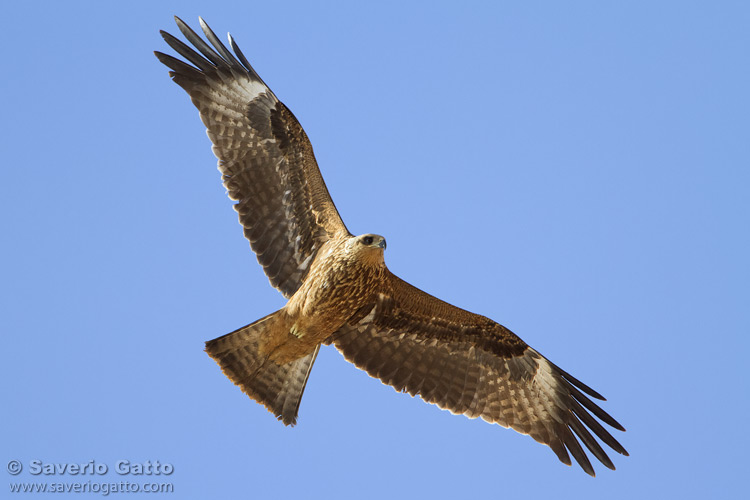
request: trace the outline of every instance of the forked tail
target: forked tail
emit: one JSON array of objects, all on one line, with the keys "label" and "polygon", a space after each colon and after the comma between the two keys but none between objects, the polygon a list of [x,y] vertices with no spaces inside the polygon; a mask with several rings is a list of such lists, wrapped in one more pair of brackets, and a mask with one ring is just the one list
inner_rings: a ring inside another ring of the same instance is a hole
[{"label": "forked tail", "polygon": [[319,350],[319,346],[311,354],[281,366],[259,352],[261,340],[268,335],[275,318],[276,312],[253,323],[221,337],[206,342],[206,352],[218,363],[225,375],[243,390],[250,397],[263,405],[286,425],[295,425],[300,403],[311,369]]}]

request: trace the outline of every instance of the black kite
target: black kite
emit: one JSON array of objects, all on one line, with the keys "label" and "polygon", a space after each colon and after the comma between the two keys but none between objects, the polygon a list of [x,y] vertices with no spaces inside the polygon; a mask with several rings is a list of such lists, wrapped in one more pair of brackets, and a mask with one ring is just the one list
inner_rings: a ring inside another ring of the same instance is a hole
[{"label": "black kite", "polygon": [[198,110],[219,161],[218,167],[245,234],[273,286],[280,290],[289,301],[282,309],[236,331],[205,343],[207,352],[235,384],[288,425],[295,424],[302,393],[321,344],[334,344],[350,362],[387,384],[450,411],[515,429],[550,447],[562,462],[571,465],[569,451],[587,473],[595,473],[579,441],[609,469],[615,467],[592,433],[618,453],[628,453],[594,417],[621,431],[623,427],[588,398],[605,398],[546,359],[509,330],[490,319],[450,305],[393,276],[384,263],[385,238],[372,233],[353,237],[342,221],[324,183],[307,136],[292,113],[263,82],[230,36],[231,53],[201,19],[201,26],[210,46],[177,17],[177,26],[194,48],[161,31],[165,41],[191,64],[156,51],[157,58],[172,70],[169,76],[189,94]]}]

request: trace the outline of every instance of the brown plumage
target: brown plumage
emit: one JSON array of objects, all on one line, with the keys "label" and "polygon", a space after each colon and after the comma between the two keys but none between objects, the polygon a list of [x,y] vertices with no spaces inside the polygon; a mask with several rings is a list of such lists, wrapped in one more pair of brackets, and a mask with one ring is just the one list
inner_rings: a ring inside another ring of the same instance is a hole
[{"label": "brown plumage", "polygon": [[247,237],[270,281],[289,300],[283,308],[247,326],[206,343],[206,350],[235,384],[288,425],[295,423],[304,387],[321,344],[334,344],[350,362],[397,389],[454,412],[510,427],[550,446],[562,462],[571,465],[569,452],[588,474],[595,474],[580,441],[605,467],[615,467],[593,434],[618,453],[628,454],[598,420],[622,431],[623,427],[588,398],[605,399],[546,359],[509,330],[491,319],[454,307],[414,287],[390,273],[384,262],[385,239],[375,234],[352,236],[342,221],[325,186],[308,139],[297,120],[257,75],[230,36],[231,53],[201,19],[201,26],[210,46],[177,17],[179,29],[196,50],[162,31],[165,41],[192,65],[158,51],[155,56],[172,70],[169,76],[191,96],[211,139],[223,180]]}]

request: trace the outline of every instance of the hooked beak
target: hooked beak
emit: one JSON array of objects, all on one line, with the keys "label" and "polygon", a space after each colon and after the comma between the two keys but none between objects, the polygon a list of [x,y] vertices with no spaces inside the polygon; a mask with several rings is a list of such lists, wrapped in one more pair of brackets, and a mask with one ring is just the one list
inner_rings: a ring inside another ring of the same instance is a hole
[{"label": "hooked beak", "polygon": [[378,244],[377,246],[380,248],[382,248],[384,251],[386,248],[386,241],[384,237]]}]

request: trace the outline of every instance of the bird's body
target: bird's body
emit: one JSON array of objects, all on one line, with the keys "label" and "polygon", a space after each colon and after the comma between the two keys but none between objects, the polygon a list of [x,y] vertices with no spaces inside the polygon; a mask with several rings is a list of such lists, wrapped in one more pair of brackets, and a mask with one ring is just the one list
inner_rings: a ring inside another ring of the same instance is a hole
[{"label": "bird's body", "polygon": [[308,277],[283,308],[277,312],[278,327],[273,330],[267,344],[261,344],[260,352],[279,365],[294,361],[311,353],[337,331],[363,307],[373,302],[376,289],[373,284],[379,282],[386,269],[383,257],[383,247],[362,244],[363,238],[374,235],[359,236],[326,242],[311,266]]},{"label": "bird's body", "polygon": [[607,467],[615,468],[594,435],[616,452],[628,454],[598,420],[622,431],[623,427],[588,398],[604,400],[602,396],[546,359],[507,328],[492,320],[448,304],[406,283],[388,270],[384,260],[385,238],[375,234],[352,235],[345,226],[324,184],[309,139],[295,117],[262,81],[230,36],[231,53],[201,19],[201,25],[210,45],[177,18],[178,26],[194,49],[163,31],[165,41],[191,64],[159,52],[155,55],[170,68],[173,80],[187,91],[199,111],[218,160],[222,178],[251,246],[270,281],[289,300],[283,308],[233,332],[205,343],[207,352],[235,384],[288,425],[294,424],[307,380],[321,345],[332,344],[352,363],[383,382],[452,412],[513,428],[549,446],[563,463],[571,464],[569,452],[588,474],[595,474],[581,443]]}]

